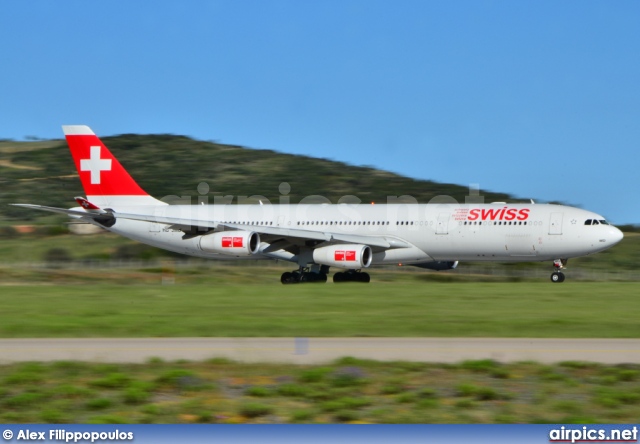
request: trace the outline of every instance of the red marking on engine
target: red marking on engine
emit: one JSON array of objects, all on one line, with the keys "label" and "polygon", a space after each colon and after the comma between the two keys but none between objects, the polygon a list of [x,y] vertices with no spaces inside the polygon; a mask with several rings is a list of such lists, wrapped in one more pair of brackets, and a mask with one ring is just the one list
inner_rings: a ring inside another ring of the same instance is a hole
[{"label": "red marking on engine", "polygon": [[356,251],[354,250],[336,250],[334,253],[334,260],[337,261],[356,261]]}]

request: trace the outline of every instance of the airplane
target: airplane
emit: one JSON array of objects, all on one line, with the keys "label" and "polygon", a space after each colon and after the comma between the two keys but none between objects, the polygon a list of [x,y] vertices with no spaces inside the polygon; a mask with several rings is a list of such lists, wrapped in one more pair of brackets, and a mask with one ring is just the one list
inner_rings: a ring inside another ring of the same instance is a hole
[{"label": "airplane", "polygon": [[370,275],[364,270],[376,265],[411,265],[436,271],[455,269],[460,261],[487,261],[510,262],[552,261],[554,269],[550,277],[553,283],[565,281],[564,269],[569,258],[584,256],[608,249],[623,239],[623,233],[600,215],[586,210],[562,205],[528,203],[448,204],[326,204],[170,205],[151,196],[138,185],[112,153],[87,125],[71,125],[62,127],[86,195],[75,199],[80,206],[69,209],[30,204],[12,204],[17,206],[63,214],[79,221],[97,225],[109,231],[146,244],[190,256],[215,259],[267,259],[288,261],[297,264],[297,269],[281,274],[282,284],[325,282],[331,266],[342,271],[333,273],[333,282],[370,282]]}]

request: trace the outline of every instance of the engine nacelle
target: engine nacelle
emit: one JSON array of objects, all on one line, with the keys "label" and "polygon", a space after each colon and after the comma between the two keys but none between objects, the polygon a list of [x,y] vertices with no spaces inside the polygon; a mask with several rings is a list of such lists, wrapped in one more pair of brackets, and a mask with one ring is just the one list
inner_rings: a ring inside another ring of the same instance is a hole
[{"label": "engine nacelle", "polygon": [[370,247],[365,245],[343,244],[318,248],[313,251],[313,261],[318,264],[348,269],[357,269],[366,268],[371,265],[373,253]]},{"label": "engine nacelle", "polygon": [[201,236],[199,244],[200,249],[206,252],[216,253],[234,256],[249,256],[257,253],[260,245],[260,238],[259,234],[255,232],[239,231],[223,231]]}]

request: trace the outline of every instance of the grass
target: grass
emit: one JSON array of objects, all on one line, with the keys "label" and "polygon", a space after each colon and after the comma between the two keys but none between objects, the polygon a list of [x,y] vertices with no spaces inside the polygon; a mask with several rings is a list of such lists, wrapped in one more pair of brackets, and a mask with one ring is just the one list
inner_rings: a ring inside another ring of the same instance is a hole
[{"label": "grass", "polygon": [[[339,360],[321,367],[269,364],[248,364],[215,360],[204,362],[151,362],[147,364],[94,364],[74,362],[58,362],[36,365],[29,363],[0,366],[0,422],[11,423],[320,423],[347,422],[384,423],[498,423],[502,422],[559,423],[589,422],[594,423],[634,423],[640,414],[640,381],[634,376],[629,378],[627,372],[640,370],[639,366],[618,366],[591,364],[545,366],[529,362],[506,364],[493,363],[492,369],[501,368],[512,377],[506,379],[493,376],[487,369],[487,361],[461,363],[457,365],[381,362],[351,359],[348,365]],[[335,377],[344,374],[358,375],[359,383],[335,387]],[[187,392],[174,382],[185,375],[202,383]],[[20,378],[18,374],[40,374],[41,381],[35,387],[29,377]],[[549,373],[563,374],[562,380],[544,378]],[[402,391],[388,390],[389,384],[402,387]],[[620,376],[603,384],[603,376]],[[306,376],[318,373],[324,376],[319,379]],[[105,379],[114,382],[94,384]]]},{"label": "grass", "polygon": [[[560,285],[543,282],[495,283],[442,283],[407,280],[366,285],[335,284],[287,286],[275,285],[235,284],[117,285],[97,282],[91,285],[57,285],[53,284],[9,285],[1,287],[0,337],[12,338],[21,337],[353,337],[357,336],[388,337],[581,337],[640,338],[638,284],[630,282],[571,282]],[[480,363],[473,371],[494,371]],[[310,379],[323,377],[309,374]]]}]

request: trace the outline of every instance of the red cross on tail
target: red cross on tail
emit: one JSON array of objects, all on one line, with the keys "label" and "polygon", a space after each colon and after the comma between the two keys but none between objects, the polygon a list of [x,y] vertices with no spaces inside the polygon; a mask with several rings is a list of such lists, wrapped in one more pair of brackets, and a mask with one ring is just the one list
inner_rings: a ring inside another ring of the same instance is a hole
[{"label": "red cross on tail", "polygon": [[62,126],[84,189],[87,196],[133,196],[148,195],[127,172],[109,150],[87,125]]}]

